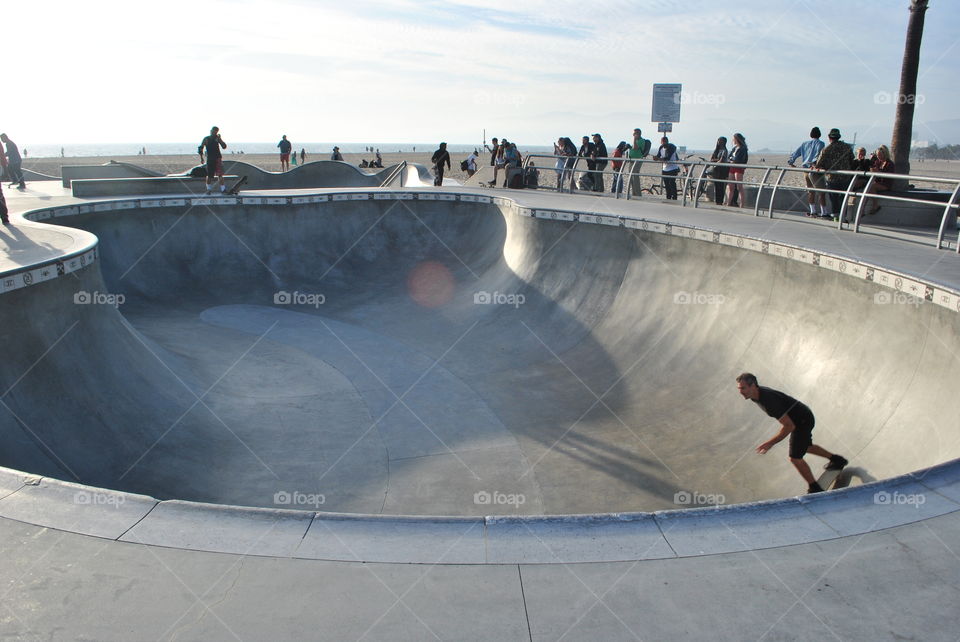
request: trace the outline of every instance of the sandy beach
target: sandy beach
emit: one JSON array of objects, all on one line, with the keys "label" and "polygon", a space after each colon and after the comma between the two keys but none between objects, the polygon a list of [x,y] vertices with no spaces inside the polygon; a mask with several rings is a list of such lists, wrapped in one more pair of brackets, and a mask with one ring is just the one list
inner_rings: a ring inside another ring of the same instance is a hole
[{"label": "sandy beach", "polygon": [[[43,174],[60,177],[63,165],[100,165],[113,161],[129,163],[167,174],[177,174],[185,172],[200,163],[197,155],[149,155],[73,157],[31,157],[24,160],[23,167]],[[912,175],[948,178],[960,178],[960,161],[934,160],[921,161],[913,160],[911,168]],[[249,163],[266,171],[279,172],[281,168],[278,154],[226,154],[224,160],[239,160]],[[426,152],[392,153],[382,154],[384,168],[405,161],[430,167],[433,150]],[[787,154],[751,152],[750,164],[774,166],[785,166],[788,158]],[[444,175],[462,183],[467,178],[466,173],[460,170],[460,161],[467,157],[467,153],[452,153],[451,158],[452,169]],[[541,169],[541,185],[555,186],[551,159],[538,158],[534,160]],[[372,160],[373,154],[351,153],[343,155],[346,162],[358,167],[362,160]],[[788,173],[784,180],[784,185],[803,186],[803,176],[798,173]],[[763,170],[755,169],[746,171],[746,182],[756,182],[762,178]],[[329,160],[329,153],[308,154],[306,161]],[[709,152],[688,152],[689,160],[709,157]],[[944,185],[913,181],[917,187],[929,187],[944,189]],[[488,165],[489,154],[483,153],[477,166]],[[658,163],[652,162],[644,171],[657,171]]]}]

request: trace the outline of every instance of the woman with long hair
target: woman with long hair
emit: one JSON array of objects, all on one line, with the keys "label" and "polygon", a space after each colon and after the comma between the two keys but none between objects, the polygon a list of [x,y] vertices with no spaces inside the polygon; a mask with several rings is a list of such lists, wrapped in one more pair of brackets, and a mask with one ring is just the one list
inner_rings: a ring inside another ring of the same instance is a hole
[{"label": "woman with long hair", "polygon": [[713,163],[717,163],[711,167],[714,191],[715,202],[722,205],[724,201],[724,195],[727,183],[725,182],[729,175],[729,168],[724,165],[728,162],[729,154],[727,147],[727,138],[722,136],[718,138],[715,149],[709,160]]},{"label": "woman with long hair", "polygon": [[[731,167],[729,170],[729,179],[726,205],[731,206],[733,202],[735,192],[738,197],[738,204],[741,208],[745,207],[745,192],[743,182],[744,168],[740,167]],[[730,152],[728,161],[730,164],[741,165],[748,163],[748,149],[744,136],[739,132],[733,134],[733,147]]]}]

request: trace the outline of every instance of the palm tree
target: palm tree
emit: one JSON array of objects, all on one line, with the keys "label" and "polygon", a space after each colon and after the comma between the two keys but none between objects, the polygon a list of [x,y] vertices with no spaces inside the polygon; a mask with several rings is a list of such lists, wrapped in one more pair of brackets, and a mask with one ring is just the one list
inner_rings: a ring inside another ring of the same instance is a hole
[{"label": "palm tree", "polygon": [[[928,0],[911,0],[909,19],[902,65],[900,89],[897,96],[895,121],[891,146],[896,172],[902,174],[909,174],[910,168],[909,158],[912,134],[912,129],[916,97],[916,91],[921,43],[923,32],[925,13],[928,6]],[[904,180],[898,188],[903,189],[907,186]]]}]

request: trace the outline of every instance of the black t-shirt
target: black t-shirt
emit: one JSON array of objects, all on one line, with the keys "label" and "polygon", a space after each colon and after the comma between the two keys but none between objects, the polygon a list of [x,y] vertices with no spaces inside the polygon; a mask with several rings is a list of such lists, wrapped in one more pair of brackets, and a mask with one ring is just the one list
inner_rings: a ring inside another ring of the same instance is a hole
[{"label": "black t-shirt", "polygon": [[[597,157],[600,158],[604,158],[608,156],[607,149],[603,141],[594,144]],[[596,165],[598,169],[603,169],[606,165],[608,161],[602,160],[597,160]]]},{"label": "black t-shirt", "polygon": [[808,406],[784,393],[767,387],[758,386],[760,391],[759,399],[754,402],[771,417],[778,420],[785,415],[788,415],[796,427],[802,429],[812,429],[814,422],[814,415]]},{"label": "black t-shirt", "polygon": [[292,143],[289,141],[284,139],[279,142],[278,145],[280,153],[287,154],[291,152],[292,147]]},{"label": "black t-shirt", "polygon": [[226,144],[216,136],[206,136],[202,141],[197,151],[205,150],[207,162],[222,158],[220,146],[226,147]]},{"label": "black t-shirt", "polygon": [[597,149],[593,142],[584,142],[579,149],[578,155],[587,159],[587,164],[588,170],[592,170],[596,169],[597,162],[592,157]]}]

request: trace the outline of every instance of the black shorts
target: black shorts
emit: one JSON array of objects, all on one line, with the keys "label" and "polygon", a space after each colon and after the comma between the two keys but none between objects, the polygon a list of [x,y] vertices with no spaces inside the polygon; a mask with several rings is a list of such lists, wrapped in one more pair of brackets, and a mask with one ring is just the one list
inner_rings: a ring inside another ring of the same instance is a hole
[{"label": "black shorts", "polygon": [[215,159],[211,159],[208,157],[206,165],[208,177],[219,176],[223,176],[223,167],[222,156]]},{"label": "black shorts", "polygon": [[805,455],[808,449],[812,444],[812,435],[813,425],[808,426],[797,426],[791,433],[789,444],[789,457],[793,459],[802,459]]}]

